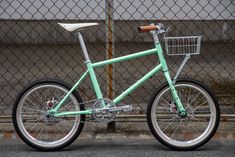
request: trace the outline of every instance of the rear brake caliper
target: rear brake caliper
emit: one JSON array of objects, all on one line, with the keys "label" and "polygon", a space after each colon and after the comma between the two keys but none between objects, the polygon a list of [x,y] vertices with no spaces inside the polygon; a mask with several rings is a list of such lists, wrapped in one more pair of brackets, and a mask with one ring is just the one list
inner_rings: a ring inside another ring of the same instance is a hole
[{"label": "rear brake caliper", "polygon": [[56,97],[54,98],[50,101],[48,101],[46,102],[48,109],[53,109],[54,106],[59,103],[59,99]]}]

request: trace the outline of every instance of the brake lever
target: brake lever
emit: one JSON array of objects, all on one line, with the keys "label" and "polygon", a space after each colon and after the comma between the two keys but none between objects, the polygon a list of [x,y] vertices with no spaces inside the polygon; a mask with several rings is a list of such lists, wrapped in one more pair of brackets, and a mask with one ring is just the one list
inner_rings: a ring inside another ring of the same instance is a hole
[{"label": "brake lever", "polygon": [[158,34],[161,34],[166,32],[165,27],[162,23],[159,23],[157,24],[159,28],[157,31]]}]

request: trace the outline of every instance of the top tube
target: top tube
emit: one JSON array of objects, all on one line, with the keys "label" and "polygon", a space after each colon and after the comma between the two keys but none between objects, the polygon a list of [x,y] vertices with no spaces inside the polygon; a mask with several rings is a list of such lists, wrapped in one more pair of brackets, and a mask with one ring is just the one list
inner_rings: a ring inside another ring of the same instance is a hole
[{"label": "top tube", "polygon": [[94,63],[92,63],[92,67],[98,67],[103,66],[109,64],[116,63],[128,60],[134,59],[140,57],[142,57],[153,54],[157,54],[157,48],[155,48],[153,49],[147,50],[139,52],[136,53],[123,56],[111,59],[98,62]]}]

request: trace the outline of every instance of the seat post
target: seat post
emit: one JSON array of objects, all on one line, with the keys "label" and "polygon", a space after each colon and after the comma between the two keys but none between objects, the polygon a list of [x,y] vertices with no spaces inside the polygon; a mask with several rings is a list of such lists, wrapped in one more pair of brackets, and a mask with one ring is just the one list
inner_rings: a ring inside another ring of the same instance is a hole
[{"label": "seat post", "polygon": [[95,91],[97,98],[98,99],[103,99],[103,96],[101,92],[99,84],[97,80],[96,75],[93,68],[89,58],[88,54],[83,38],[81,33],[79,32],[78,31],[78,36],[81,47],[85,58],[85,63],[88,69],[89,75],[90,73],[90,78],[93,85],[93,87]]},{"label": "seat post", "polygon": [[86,47],[81,33],[79,32],[78,31],[78,36],[81,47],[84,55],[85,61],[85,62],[90,61]]}]

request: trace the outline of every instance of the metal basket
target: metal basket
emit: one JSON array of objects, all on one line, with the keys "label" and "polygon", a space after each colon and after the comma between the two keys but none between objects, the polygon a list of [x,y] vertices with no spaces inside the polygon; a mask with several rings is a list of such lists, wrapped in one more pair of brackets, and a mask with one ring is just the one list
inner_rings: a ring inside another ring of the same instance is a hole
[{"label": "metal basket", "polygon": [[164,38],[166,53],[167,51],[167,55],[184,55],[189,54],[191,55],[200,54],[200,52],[201,40],[202,36],[186,36],[184,37],[166,37]]}]

